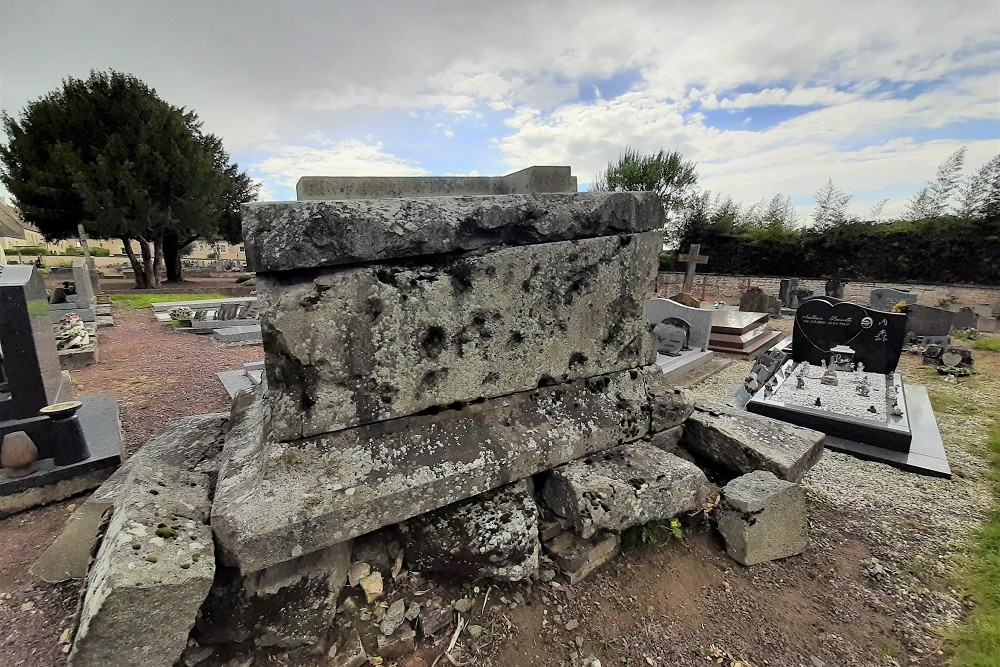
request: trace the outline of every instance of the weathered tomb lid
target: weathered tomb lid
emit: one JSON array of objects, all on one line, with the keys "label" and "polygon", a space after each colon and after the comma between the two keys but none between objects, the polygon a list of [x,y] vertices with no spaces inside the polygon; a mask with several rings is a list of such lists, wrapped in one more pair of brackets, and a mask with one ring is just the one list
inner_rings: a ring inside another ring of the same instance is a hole
[{"label": "weathered tomb lid", "polygon": [[456,252],[481,251],[507,246],[518,246],[642,232],[662,228],[665,221],[662,206],[655,193],[586,192],[577,193],[340,200],[249,203],[242,207],[246,255],[249,268],[262,273],[366,263]]}]

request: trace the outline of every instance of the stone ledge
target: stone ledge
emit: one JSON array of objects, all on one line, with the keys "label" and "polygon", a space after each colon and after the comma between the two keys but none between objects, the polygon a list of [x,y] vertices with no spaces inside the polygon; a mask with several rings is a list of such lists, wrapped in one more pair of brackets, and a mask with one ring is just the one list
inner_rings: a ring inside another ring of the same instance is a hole
[{"label": "stone ledge", "polygon": [[464,499],[591,453],[646,436],[649,429],[649,412],[643,375],[636,369],[501,397],[455,409],[387,421],[290,443],[280,443],[260,436],[265,424],[265,404],[259,403],[229,433],[223,455],[225,460],[216,491],[212,518],[221,560],[247,574]]},{"label": "stone ledge", "polygon": [[446,259],[432,265],[372,267],[324,272],[312,278],[261,276],[258,281],[268,383],[273,397],[272,429],[276,440],[287,441],[417,413],[427,408],[527,391],[541,384],[570,381],[654,363],[655,355],[649,329],[639,303],[651,283],[661,239],[659,232],[644,233],[502,249],[479,257]]},{"label": "stone ledge", "polygon": [[347,265],[394,259],[463,252],[648,231],[661,229],[665,221],[662,206],[654,193],[593,193],[571,194],[537,194],[430,198],[250,203],[241,207],[248,267],[262,273]]}]

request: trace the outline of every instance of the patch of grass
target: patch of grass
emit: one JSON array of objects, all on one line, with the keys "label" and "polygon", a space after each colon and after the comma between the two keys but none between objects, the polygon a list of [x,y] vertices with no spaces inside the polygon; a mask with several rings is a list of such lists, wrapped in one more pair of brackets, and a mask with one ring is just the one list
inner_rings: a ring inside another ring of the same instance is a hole
[{"label": "patch of grass", "polygon": [[975,546],[970,563],[964,578],[965,587],[977,605],[955,638],[953,667],[996,667],[1000,662],[1000,424],[995,424],[991,429],[987,445],[991,464],[988,472],[993,485],[994,502],[982,525],[974,534]]},{"label": "patch of grass", "polygon": [[988,338],[977,339],[973,343],[973,348],[977,350],[983,350],[987,351],[1000,352],[1000,337],[992,337]]},{"label": "patch of grass", "polygon": [[111,295],[112,302],[120,307],[128,309],[143,309],[148,308],[155,303],[179,301],[211,300],[228,298],[221,294],[204,294],[200,293],[194,294],[164,293],[149,294],[128,293]]},{"label": "patch of grass", "polygon": [[622,545],[626,550],[648,545],[655,546],[665,543],[671,536],[679,540],[683,538],[683,531],[679,520],[676,518],[668,520],[656,520],[626,529],[622,534]]}]

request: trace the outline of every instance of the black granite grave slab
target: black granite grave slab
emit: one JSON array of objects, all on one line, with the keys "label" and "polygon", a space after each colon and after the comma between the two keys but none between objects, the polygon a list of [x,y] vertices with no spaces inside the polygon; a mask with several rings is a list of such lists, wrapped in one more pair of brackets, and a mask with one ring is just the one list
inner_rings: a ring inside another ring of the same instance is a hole
[{"label": "black granite grave slab", "polygon": [[828,297],[812,297],[802,302],[796,312],[793,329],[793,360],[817,365],[830,360],[831,350],[838,345],[846,345],[855,350],[855,360],[862,363],[868,372],[885,374],[894,372],[899,360],[907,330],[907,318],[905,314],[880,311],[850,302]]},{"label": "black granite grave slab", "polygon": [[[69,465],[55,466],[51,458],[40,458],[49,452],[41,451],[37,471],[19,478],[10,478],[0,468],[0,517],[32,506],[55,501],[98,486],[109,475],[121,465],[122,438],[117,403],[113,393],[100,393],[78,398],[83,404],[77,412],[90,455],[87,459]],[[37,432],[45,427],[48,417],[37,417],[3,429],[3,433],[15,430],[24,430],[38,442],[43,438]]]}]

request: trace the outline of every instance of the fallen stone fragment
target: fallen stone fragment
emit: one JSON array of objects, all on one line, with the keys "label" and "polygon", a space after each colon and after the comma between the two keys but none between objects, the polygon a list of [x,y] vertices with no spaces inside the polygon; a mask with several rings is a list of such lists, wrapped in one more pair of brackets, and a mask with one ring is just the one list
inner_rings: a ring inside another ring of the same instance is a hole
[{"label": "fallen stone fragment", "polygon": [[575,584],[583,580],[599,568],[614,559],[620,552],[620,539],[617,534],[599,535],[589,540],[581,538],[571,532],[566,532],[547,542],[545,547],[555,563],[569,578],[571,584]]},{"label": "fallen stone fragment", "polygon": [[166,466],[187,470],[206,467],[205,462],[217,459],[220,452],[225,414],[207,414],[188,417],[171,422],[167,429],[153,438],[107,479],[71,516],[61,534],[29,569],[32,574],[50,583],[86,578],[100,537],[107,526],[116,495],[133,469]]},{"label": "fallen stone fragment", "polygon": [[256,645],[289,648],[313,644],[320,639],[329,627],[336,613],[336,601],[346,581],[351,552],[350,542],[340,544],[243,576],[230,567],[221,571],[200,613],[197,626],[197,634],[202,643],[220,644],[245,642],[252,639]]},{"label": "fallen stone fragment", "polygon": [[454,612],[452,607],[429,607],[425,605],[420,611],[419,620],[420,628],[423,634],[427,636],[435,634],[450,625],[454,619]]},{"label": "fallen stone fragment", "polygon": [[397,659],[413,652],[415,647],[415,632],[407,621],[403,621],[396,631],[391,635],[387,636],[380,633],[377,640],[379,656],[388,659]]},{"label": "fallen stone fragment", "polygon": [[[192,472],[182,455],[163,458],[154,465],[134,464],[116,494],[114,512],[88,578],[87,590],[80,613],[80,622],[68,662],[74,667],[114,665],[144,667],[171,666],[179,660],[199,611],[213,583],[215,564],[212,534],[207,524],[210,507],[208,474]],[[219,435],[208,426],[221,424],[218,414],[174,420],[150,443],[154,451],[169,443],[179,452],[187,451],[210,435],[212,442]],[[122,619],[128,619],[127,630]]]},{"label": "fallen stone fragment", "polygon": [[777,420],[709,402],[698,402],[695,407],[695,412],[687,419],[681,444],[696,456],[708,459],[739,473],[748,473],[757,470],[766,470],[787,481],[797,482],[822,457],[825,434],[816,431],[788,424]]},{"label": "fallen stone fragment", "polygon": [[727,553],[743,565],[752,565],[803,553],[808,544],[807,511],[805,493],[801,486],[778,478],[770,472],[756,471],[734,479],[724,489],[718,527],[725,541]]},{"label": "fallen stone fragment", "polygon": [[413,601],[407,608],[405,614],[405,619],[412,622],[416,620],[420,615],[421,609],[421,605]]},{"label": "fallen stone fragment", "polygon": [[358,632],[353,626],[348,625],[338,628],[335,641],[327,653],[329,658],[328,667],[360,667],[368,662],[368,657]]},{"label": "fallen stone fragment", "polygon": [[348,582],[350,586],[357,587],[363,579],[369,576],[372,570],[370,564],[363,562],[356,562],[351,565],[348,575]]},{"label": "fallen stone fragment", "polygon": [[619,531],[651,521],[673,518],[683,513],[698,510],[715,494],[715,488],[697,466],[640,440],[610,449],[553,469],[543,490],[543,498],[552,510],[570,520],[582,538],[589,538],[601,531]]},{"label": "fallen stone fragment", "polygon": [[390,606],[384,614],[380,622],[380,630],[385,635],[391,635],[396,631],[405,619],[406,607],[406,602],[402,599],[396,599]]},{"label": "fallen stone fragment", "polygon": [[345,200],[339,197],[326,197],[327,201],[250,203],[242,207],[247,259],[252,269],[261,273],[421,256],[604,236],[655,230],[663,226],[663,212],[656,197],[646,193],[589,193],[565,194],[528,194],[481,197],[452,197]]},{"label": "fallen stone fragment", "polygon": [[366,596],[366,600],[369,605],[379,599],[382,595],[384,590],[382,576],[380,572],[376,571],[371,573],[359,582]]},{"label": "fallen stone fragment", "polygon": [[262,437],[265,408],[260,404],[250,412],[258,430],[232,429],[227,437],[211,520],[222,562],[250,572],[306,554],[470,497],[596,451],[646,436],[649,422],[645,385],[638,370],[630,370],[515,394],[426,415],[406,417],[290,443],[277,443]]},{"label": "fallen stone fragment", "polygon": [[539,563],[538,512],[529,478],[413,518],[401,524],[408,565],[413,570],[445,573],[462,578],[490,578],[507,581],[520,581],[537,573]]}]

